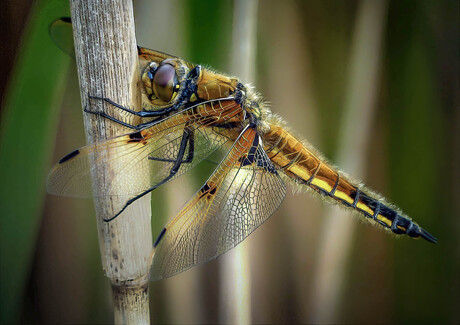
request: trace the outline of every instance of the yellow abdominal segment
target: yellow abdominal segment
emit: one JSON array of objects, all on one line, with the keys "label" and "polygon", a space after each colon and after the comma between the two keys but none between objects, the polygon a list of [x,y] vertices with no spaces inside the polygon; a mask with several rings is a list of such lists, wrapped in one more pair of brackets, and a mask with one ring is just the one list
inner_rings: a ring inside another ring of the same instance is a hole
[{"label": "yellow abdominal segment", "polygon": [[[380,207],[385,205],[379,203],[378,199],[372,198],[368,194],[361,192],[360,188],[354,185],[316,154],[301,142],[293,137],[289,132],[278,126],[271,125],[269,131],[264,134],[264,145],[268,156],[274,164],[280,168],[285,174],[297,182],[308,186],[324,196],[329,197],[346,207],[350,208],[372,218],[385,227],[391,228],[393,220],[392,216],[383,215],[383,211],[379,211]],[[405,229],[398,229],[405,231]]]}]

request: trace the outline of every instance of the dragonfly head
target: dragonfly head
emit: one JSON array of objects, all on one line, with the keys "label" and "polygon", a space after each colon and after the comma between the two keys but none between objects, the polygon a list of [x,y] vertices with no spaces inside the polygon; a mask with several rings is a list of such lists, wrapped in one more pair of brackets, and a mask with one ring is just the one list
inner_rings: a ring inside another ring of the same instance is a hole
[{"label": "dragonfly head", "polygon": [[186,72],[183,65],[179,64],[179,59],[168,58],[160,62],[153,61],[148,64],[144,70],[141,77],[145,92],[151,104],[155,107],[163,108],[166,106],[175,102],[178,96],[184,76]]},{"label": "dragonfly head", "polygon": [[237,79],[224,76],[213,72],[198,65],[191,64],[179,58],[169,57],[170,58],[152,61],[147,64],[143,70],[141,77],[145,94],[152,105],[148,110],[162,110],[169,107],[174,107],[178,108],[190,103],[202,101],[211,101],[230,96],[235,92],[238,83]]},{"label": "dragonfly head", "polygon": [[[145,110],[154,111],[174,111],[189,107],[198,105],[203,102],[234,101],[239,107],[244,108],[247,113],[258,120],[261,115],[258,103],[253,99],[257,97],[251,87],[243,85],[237,78],[224,75],[198,65],[191,64],[179,58],[165,55],[159,52],[149,51],[149,55],[144,57],[142,53],[147,50],[141,48],[140,57],[144,63],[141,77],[143,85],[143,92],[147,97],[151,105]],[[152,59],[149,61],[145,60],[148,58]]]}]

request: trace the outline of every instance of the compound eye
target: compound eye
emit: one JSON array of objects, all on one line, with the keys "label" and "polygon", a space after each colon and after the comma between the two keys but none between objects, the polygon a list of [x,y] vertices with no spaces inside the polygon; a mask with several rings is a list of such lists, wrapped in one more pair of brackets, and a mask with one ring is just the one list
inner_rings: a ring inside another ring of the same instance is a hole
[{"label": "compound eye", "polygon": [[175,69],[171,64],[165,63],[167,64],[160,65],[157,69],[154,75],[153,80],[153,90],[156,96],[160,99],[165,102],[170,102],[172,98],[174,92],[175,84],[177,84],[177,79]]}]

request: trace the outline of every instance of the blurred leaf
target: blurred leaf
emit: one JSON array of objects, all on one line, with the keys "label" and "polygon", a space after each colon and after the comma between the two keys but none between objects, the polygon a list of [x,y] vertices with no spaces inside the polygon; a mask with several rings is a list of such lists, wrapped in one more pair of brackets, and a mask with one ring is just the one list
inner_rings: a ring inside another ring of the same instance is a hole
[{"label": "blurred leaf", "polygon": [[54,142],[65,78],[70,59],[54,45],[49,36],[49,24],[62,16],[69,16],[68,1],[43,0],[36,2],[30,13],[29,19],[18,54],[3,107],[0,143],[0,205],[2,209],[2,218],[0,218],[0,289],[0,322],[17,323],[20,318],[22,295],[27,282],[45,196],[45,180],[54,146]]},{"label": "blurred leaf", "polygon": [[74,47],[72,26],[70,17],[63,17],[58,19],[51,23],[49,30],[50,37],[57,46],[64,52],[68,54],[72,57],[75,57]]}]

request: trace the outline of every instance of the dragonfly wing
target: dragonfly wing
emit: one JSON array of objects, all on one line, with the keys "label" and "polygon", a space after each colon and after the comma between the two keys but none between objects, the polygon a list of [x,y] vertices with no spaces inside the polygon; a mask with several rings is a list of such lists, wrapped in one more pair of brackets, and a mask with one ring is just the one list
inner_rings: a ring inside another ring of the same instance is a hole
[{"label": "dragonfly wing", "polygon": [[[49,27],[49,35],[51,39],[55,44],[58,47],[64,52],[73,58],[75,55],[74,50],[73,39],[73,35],[71,17],[62,17],[52,22]],[[162,52],[149,49],[138,46],[138,55],[140,62],[141,67],[145,67],[149,63],[153,61],[158,63],[166,59],[171,58],[176,58],[176,57]]]},{"label": "dragonfly wing", "polygon": [[167,59],[177,59],[177,57],[169,54],[158,51],[145,48],[138,46],[138,51],[139,65],[142,71],[150,62],[155,62],[159,63],[164,60]]},{"label": "dragonfly wing", "polygon": [[[179,168],[172,179],[191,169],[198,163],[227,142],[228,138],[215,132],[209,127],[197,123],[188,126],[178,125],[159,132],[157,130],[147,129],[86,146],[74,151],[61,159],[48,175],[47,190],[50,194],[78,197],[124,196],[128,198],[133,197],[159,184],[168,176],[178,157],[181,145],[184,140],[184,130],[187,129],[190,134],[185,149],[185,153]],[[93,193],[92,176],[107,172],[109,167],[114,175],[101,184],[97,193]],[[136,174],[146,176],[132,181],[133,170],[136,170]]]},{"label": "dragonfly wing", "polygon": [[151,270],[151,281],[171,276],[195,265],[201,264],[217,257],[237,245],[272,215],[282,202],[286,193],[286,187],[263,149],[261,141],[255,129],[247,128],[239,137],[227,155],[205,184],[185,206],[175,218],[165,227],[155,243],[156,248]]}]

